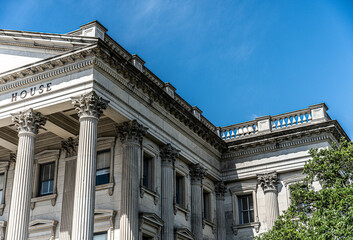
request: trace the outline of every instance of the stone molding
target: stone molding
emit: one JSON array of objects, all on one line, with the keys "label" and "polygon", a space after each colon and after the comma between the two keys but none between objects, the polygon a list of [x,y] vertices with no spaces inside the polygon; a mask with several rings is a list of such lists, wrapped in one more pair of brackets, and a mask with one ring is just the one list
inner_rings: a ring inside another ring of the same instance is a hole
[{"label": "stone molding", "polygon": [[189,229],[185,228],[177,228],[174,230],[175,240],[194,240],[194,236],[192,232]]},{"label": "stone molding", "polygon": [[174,165],[174,163],[179,156],[179,154],[180,150],[175,149],[177,148],[172,147],[170,143],[166,143],[162,148],[161,146],[160,155],[162,162],[162,164],[166,164],[172,166]]},{"label": "stone molding", "polygon": [[[232,152],[226,153],[223,155],[223,159],[226,159],[240,157],[245,155],[258,154],[265,152],[267,152],[294,146],[325,140],[331,138],[327,135],[323,136],[317,136],[310,138],[294,140],[292,140],[288,142],[280,143],[278,142],[269,146],[259,147],[253,147],[257,145],[258,144],[250,144],[247,146],[242,147],[243,149],[250,148],[252,149],[247,150],[238,150],[232,149]],[[263,145],[266,143],[264,142],[262,143],[258,143],[259,145]],[[228,170],[232,170],[234,169],[230,169]]]},{"label": "stone molding", "polygon": [[43,115],[41,113],[34,111],[31,107],[30,109],[14,114],[12,114],[12,119],[16,126],[19,134],[26,133],[30,133],[36,135],[41,127],[45,125],[47,118]]},{"label": "stone molding", "polygon": [[66,151],[66,158],[69,157],[71,157],[77,155],[78,145],[78,138],[73,138],[69,137],[67,140],[63,140],[61,143],[61,147]]},{"label": "stone molding", "polygon": [[227,187],[225,185],[223,181],[220,181],[215,183],[215,189],[216,199],[219,200],[223,200],[225,199],[225,195],[227,191]]},{"label": "stone molding", "polygon": [[72,102],[74,106],[76,111],[77,111],[80,118],[85,117],[93,117],[99,119],[105,109],[107,108],[109,101],[104,99],[96,94],[93,90],[91,93],[86,94],[79,97],[74,97],[72,98]]},{"label": "stone molding", "polygon": [[204,177],[205,177],[207,170],[198,163],[196,164],[195,164],[191,167],[190,172],[191,182],[201,182]]},{"label": "stone molding", "polygon": [[123,122],[123,123],[116,126],[116,132],[118,136],[122,143],[131,143],[140,144],[142,141],[144,136],[146,135],[148,128],[143,126],[143,125],[138,123],[137,120],[130,120],[132,121]]},{"label": "stone molding", "polygon": [[162,230],[164,223],[162,219],[154,213],[142,212],[139,215],[139,228],[142,233],[144,233],[146,232],[154,235],[154,239],[160,239],[161,230]]},{"label": "stone molding", "polygon": [[277,186],[276,186],[278,178],[277,173],[275,170],[274,172],[272,172],[261,174],[257,174],[257,178],[260,185],[265,193],[269,191],[276,191],[277,193]]},{"label": "stone molding", "polygon": [[52,240],[53,239],[54,240],[55,238],[55,232],[58,222],[54,220],[41,219],[37,219],[32,221],[29,223],[29,240],[40,239],[44,239],[44,238]]}]

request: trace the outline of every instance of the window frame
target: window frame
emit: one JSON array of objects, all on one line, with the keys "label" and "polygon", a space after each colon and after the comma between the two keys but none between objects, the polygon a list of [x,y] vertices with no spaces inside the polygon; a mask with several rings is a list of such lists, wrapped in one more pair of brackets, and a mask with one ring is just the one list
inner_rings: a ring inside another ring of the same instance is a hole
[{"label": "window frame", "polygon": [[[35,155],[34,172],[34,176],[33,187],[31,203],[31,209],[33,210],[35,207],[36,202],[47,201],[51,201],[52,206],[55,206],[57,197],[57,186],[58,168],[58,164],[60,156],[62,152],[63,151],[57,150],[45,150]],[[45,164],[49,164],[47,163],[54,163],[54,175],[53,192],[50,194],[45,195],[41,196],[39,194],[40,188],[39,184],[40,182],[39,177],[40,179],[40,169],[41,165]]]},{"label": "window frame", "polygon": [[[238,211],[239,216],[238,217],[239,221],[239,225],[242,224],[249,224],[253,222],[255,222],[255,218],[254,203],[254,199],[253,194],[246,194],[248,195],[243,195],[237,196],[238,200]],[[242,206],[239,205],[240,204],[242,205],[242,199],[245,199],[246,197],[247,203],[247,208],[246,210],[242,210]],[[248,218],[248,219],[250,221],[246,222],[244,220],[243,218],[242,220],[243,212],[247,212]],[[250,207],[250,203],[249,198],[253,199],[252,200],[253,205],[251,209]],[[251,211],[253,214],[253,221],[251,221]]]},{"label": "window frame", "polygon": [[[237,235],[239,229],[248,228],[254,228],[256,233],[258,233],[260,228],[260,224],[258,216],[257,190],[257,184],[255,183],[253,184],[239,184],[229,189],[231,194],[232,205],[233,219],[232,230],[234,235]],[[240,223],[239,216],[240,216],[238,202],[239,197],[243,196],[247,196],[245,195],[252,195],[253,199],[254,218],[254,222],[246,223]]]},{"label": "window frame", "polygon": [[[110,152],[110,163],[109,178],[109,182],[105,184],[97,185],[96,187],[96,191],[99,191],[108,189],[108,193],[111,197],[112,196],[114,192],[115,181],[114,174],[114,160],[115,152],[114,150],[117,142],[115,137],[101,137],[97,139],[97,155],[99,151],[104,151],[109,150]],[[97,168],[96,171],[97,173]]]},{"label": "window frame", "polygon": [[[212,181],[207,178],[204,178],[202,182],[202,217],[203,229],[204,229],[206,225],[212,229],[212,230],[213,235],[216,231],[215,216],[215,211],[216,207],[215,202],[216,204],[216,199],[214,193],[214,185]],[[207,194],[209,199],[208,201],[208,205],[207,210],[209,215],[205,217],[205,193]]]},{"label": "window frame", "polygon": [[141,212],[139,215],[139,234],[138,239],[141,240],[143,239],[143,234],[147,237],[154,239],[152,240],[156,240],[160,239],[161,232],[163,227],[163,220],[157,215],[155,213]]},{"label": "window frame", "polygon": [[106,232],[107,234],[107,240],[113,240],[113,236],[114,228],[115,217],[117,212],[113,210],[107,209],[95,209],[94,218],[94,233],[102,233]]},{"label": "window frame", "polygon": [[7,163],[1,163],[0,166],[0,174],[4,174],[3,190],[1,199],[0,200],[0,216],[2,216],[4,211],[4,209],[6,205],[6,193],[7,185],[8,171],[10,166],[10,162],[5,162]]},{"label": "window frame", "polygon": [[[157,205],[159,200],[160,196],[158,192],[157,175],[157,160],[159,156],[157,152],[148,145],[144,145],[141,147],[141,151],[140,172],[140,198],[144,198],[146,193],[149,197],[152,197],[154,201],[154,204]],[[151,174],[150,178],[151,182],[151,188],[144,186],[143,182],[145,180],[143,179],[144,173],[144,167],[143,160],[145,155],[148,155],[151,159]]]},{"label": "window frame", "polygon": [[[175,215],[179,212],[178,211],[185,215],[185,220],[188,221],[190,215],[189,202],[189,170],[184,164],[181,160],[177,159],[175,163],[174,172],[174,194],[173,198],[174,198],[173,202],[174,208],[174,213]],[[182,177],[183,177],[183,187],[182,200],[183,204],[180,204],[176,203],[176,176],[178,175]]]}]

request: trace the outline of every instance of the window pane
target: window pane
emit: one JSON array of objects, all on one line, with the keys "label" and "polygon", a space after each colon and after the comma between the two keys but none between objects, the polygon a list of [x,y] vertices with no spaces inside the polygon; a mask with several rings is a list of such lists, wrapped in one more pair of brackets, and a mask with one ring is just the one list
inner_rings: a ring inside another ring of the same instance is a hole
[{"label": "window pane", "polygon": [[110,168],[106,168],[108,169],[103,169],[97,170],[96,175],[96,184],[97,186],[100,185],[109,183],[110,173]]},{"label": "window pane", "polygon": [[55,166],[55,162],[51,162],[53,163],[43,164],[41,164],[40,167],[39,189],[39,196],[41,196],[51,194],[53,193],[54,182]]},{"label": "window pane", "polygon": [[247,210],[248,208],[247,197],[243,197],[242,200],[242,210]]},{"label": "window pane", "polygon": [[184,177],[182,176],[176,176],[176,203],[183,206],[184,202],[184,192],[183,194],[184,190]]},{"label": "window pane", "polygon": [[151,159],[148,157],[144,156],[143,161],[143,186],[148,187],[146,188],[150,188],[151,186],[150,177],[151,173],[150,171]]},{"label": "window pane", "polygon": [[110,154],[110,150],[106,150],[102,151],[99,151],[97,154],[97,170],[106,168],[110,168],[110,161],[111,159]]},{"label": "window pane", "polygon": [[242,212],[243,218],[243,223],[249,223],[249,220],[248,213],[249,212],[246,211]]},{"label": "window pane", "polygon": [[249,205],[249,209],[253,209],[253,200],[252,195],[249,195],[248,197]]},{"label": "window pane", "polygon": [[94,233],[93,240],[107,240],[107,233],[96,233],[95,235]]},{"label": "window pane", "polygon": [[250,212],[250,222],[254,222],[254,212],[252,209]]},{"label": "window pane", "polygon": [[2,199],[3,190],[0,190],[0,202]]}]

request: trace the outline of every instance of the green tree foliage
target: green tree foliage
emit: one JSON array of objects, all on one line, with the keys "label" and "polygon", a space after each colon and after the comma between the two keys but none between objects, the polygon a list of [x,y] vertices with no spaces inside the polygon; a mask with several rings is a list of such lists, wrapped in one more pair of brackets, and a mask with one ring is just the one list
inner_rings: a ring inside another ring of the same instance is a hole
[{"label": "green tree foliage", "polygon": [[[291,204],[288,210],[283,213],[276,222],[272,230],[257,237],[254,239],[261,240],[326,240],[353,239],[353,146],[352,142],[342,140],[338,146],[334,145],[329,149],[314,149],[310,150],[311,159],[305,165],[303,172],[306,176],[303,182],[295,184],[290,186],[291,198]],[[314,188],[320,182],[322,189]]]}]

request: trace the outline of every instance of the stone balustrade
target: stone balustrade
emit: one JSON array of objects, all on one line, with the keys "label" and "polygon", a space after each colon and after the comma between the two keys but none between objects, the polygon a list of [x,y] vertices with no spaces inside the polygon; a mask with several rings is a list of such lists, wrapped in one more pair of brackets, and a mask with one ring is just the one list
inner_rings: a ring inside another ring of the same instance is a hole
[{"label": "stone balustrade", "polygon": [[329,116],[326,111],[328,110],[327,106],[324,103],[313,105],[305,109],[290,112],[272,116],[266,116],[257,118],[254,120],[242,123],[232,125],[224,127],[217,127],[217,134],[224,140],[230,141],[239,139],[260,133],[267,133],[290,128],[299,127],[305,125],[331,120]]}]

